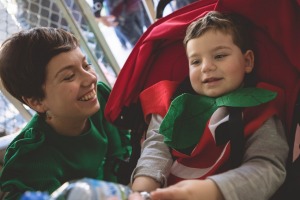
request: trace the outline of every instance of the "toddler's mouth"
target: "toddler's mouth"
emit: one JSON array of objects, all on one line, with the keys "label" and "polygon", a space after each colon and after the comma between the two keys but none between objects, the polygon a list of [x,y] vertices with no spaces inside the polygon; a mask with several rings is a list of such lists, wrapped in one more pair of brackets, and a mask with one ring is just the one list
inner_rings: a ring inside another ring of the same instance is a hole
[{"label": "toddler's mouth", "polygon": [[218,81],[222,79],[223,78],[215,78],[214,77],[210,78],[204,79],[203,83],[208,83]]}]

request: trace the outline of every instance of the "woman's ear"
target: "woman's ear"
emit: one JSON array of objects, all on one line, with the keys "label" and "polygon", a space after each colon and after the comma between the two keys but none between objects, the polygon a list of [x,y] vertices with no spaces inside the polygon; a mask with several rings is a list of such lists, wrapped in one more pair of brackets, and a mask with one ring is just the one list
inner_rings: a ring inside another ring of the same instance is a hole
[{"label": "woman's ear", "polygon": [[254,54],[252,50],[247,50],[245,54],[244,52],[245,66],[245,72],[248,73],[252,72],[254,65]]},{"label": "woman's ear", "polygon": [[23,96],[22,98],[27,105],[34,110],[39,113],[43,113],[46,112],[45,106],[44,105],[40,99],[34,98],[28,98]]}]

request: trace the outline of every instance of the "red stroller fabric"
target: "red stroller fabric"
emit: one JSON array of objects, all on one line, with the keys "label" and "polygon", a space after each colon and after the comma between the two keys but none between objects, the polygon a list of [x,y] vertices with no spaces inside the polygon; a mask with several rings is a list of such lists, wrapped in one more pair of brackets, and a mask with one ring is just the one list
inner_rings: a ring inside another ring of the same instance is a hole
[{"label": "red stroller fabric", "polygon": [[131,104],[136,104],[139,100],[139,94],[146,88],[161,80],[183,80],[188,74],[188,64],[182,42],[187,26],[196,19],[204,15],[207,11],[216,10],[223,12],[235,12],[249,19],[255,26],[253,31],[256,55],[256,64],[259,80],[272,84],[281,88],[285,91],[286,102],[284,122],[289,130],[291,126],[293,113],[297,96],[300,90],[300,79],[299,81],[300,70],[300,0],[221,0],[200,0],[174,12],[166,17],[160,19],[150,26],[140,39],[132,51],[122,69],[113,88],[105,109],[105,116],[110,122],[114,123],[126,116],[121,116],[121,113],[124,108],[129,108]]}]

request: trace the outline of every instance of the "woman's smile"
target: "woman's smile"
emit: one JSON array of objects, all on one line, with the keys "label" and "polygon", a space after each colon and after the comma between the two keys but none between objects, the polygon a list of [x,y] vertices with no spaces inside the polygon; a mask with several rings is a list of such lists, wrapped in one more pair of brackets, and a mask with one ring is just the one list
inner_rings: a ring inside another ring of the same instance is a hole
[{"label": "woman's smile", "polygon": [[88,101],[96,98],[97,96],[96,97],[96,93],[94,90],[86,94],[80,98],[78,99],[81,101]]}]

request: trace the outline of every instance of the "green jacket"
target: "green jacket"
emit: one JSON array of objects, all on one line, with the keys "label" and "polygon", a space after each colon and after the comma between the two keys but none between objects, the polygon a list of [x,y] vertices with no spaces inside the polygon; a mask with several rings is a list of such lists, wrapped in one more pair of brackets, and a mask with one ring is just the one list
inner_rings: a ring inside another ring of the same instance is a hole
[{"label": "green jacket", "polygon": [[99,111],[89,118],[91,125],[90,130],[80,136],[74,137],[63,136],[58,134],[45,122],[43,118],[36,114],[27,125],[12,142],[7,149],[4,160],[4,165],[0,179],[1,190],[9,193],[6,199],[17,199],[26,191],[45,191],[52,192],[64,183],[68,181],[85,177],[115,182],[117,181],[116,177],[114,173],[115,168],[114,163],[114,158],[119,158],[123,159],[129,157],[131,152],[130,141],[130,136],[128,131],[118,129],[104,119],[104,109],[110,90],[105,84],[98,82],[98,99],[101,107]]}]

